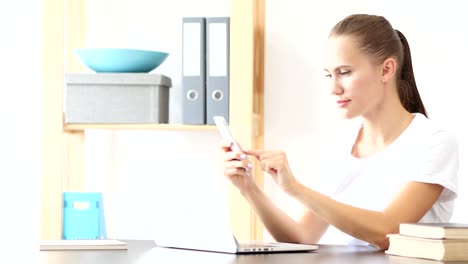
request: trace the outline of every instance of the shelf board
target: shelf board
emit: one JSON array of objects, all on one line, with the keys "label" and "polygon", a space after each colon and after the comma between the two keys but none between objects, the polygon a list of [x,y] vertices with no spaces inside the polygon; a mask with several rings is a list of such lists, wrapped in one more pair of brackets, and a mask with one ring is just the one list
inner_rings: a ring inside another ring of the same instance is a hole
[{"label": "shelf board", "polygon": [[87,129],[99,129],[122,130],[170,130],[175,131],[173,130],[186,131],[212,131],[216,130],[216,125],[195,125],[173,124],[64,124],[64,131],[83,131]]}]

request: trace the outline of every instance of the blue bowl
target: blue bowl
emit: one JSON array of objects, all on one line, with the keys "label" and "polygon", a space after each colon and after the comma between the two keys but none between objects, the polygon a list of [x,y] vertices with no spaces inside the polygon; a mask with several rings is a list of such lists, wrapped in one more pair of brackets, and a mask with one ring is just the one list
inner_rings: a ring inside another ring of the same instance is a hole
[{"label": "blue bowl", "polygon": [[165,61],[169,54],[164,52],[146,50],[132,49],[108,48],[79,48],[74,50],[74,53],[84,65],[98,73],[145,73],[149,72],[155,69]]}]

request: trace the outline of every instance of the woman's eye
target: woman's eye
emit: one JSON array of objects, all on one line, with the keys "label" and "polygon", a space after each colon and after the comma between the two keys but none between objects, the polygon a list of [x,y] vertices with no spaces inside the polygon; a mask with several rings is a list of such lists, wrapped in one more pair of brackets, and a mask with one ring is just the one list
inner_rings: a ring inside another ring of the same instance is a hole
[{"label": "woman's eye", "polygon": [[352,72],[350,71],[342,71],[341,70],[340,75],[348,75]]},{"label": "woman's eye", "polygon": [[331,78],[331,74],[325,74],[324,77],[329,78]]}]

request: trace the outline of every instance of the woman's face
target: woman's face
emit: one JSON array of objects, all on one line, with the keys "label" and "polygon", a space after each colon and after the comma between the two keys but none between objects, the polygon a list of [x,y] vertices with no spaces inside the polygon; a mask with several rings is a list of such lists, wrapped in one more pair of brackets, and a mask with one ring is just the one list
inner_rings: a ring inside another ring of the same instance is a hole
[{"label": "woman's face", "polygon": [[359,116],[371,114],[373,111],[377,111],[383,99],[384,93],[380,76],[381,71],[381,67],[372,63],[369,56],[362,53],[359,49],[356,42],[352,37],[346,36],[341,36],[337,37],[330,37],[327,43],[325,58],[325,75],[328,79],[327,86],[330,90],[332,94],[334,102],[344,118],[353,118]]}]

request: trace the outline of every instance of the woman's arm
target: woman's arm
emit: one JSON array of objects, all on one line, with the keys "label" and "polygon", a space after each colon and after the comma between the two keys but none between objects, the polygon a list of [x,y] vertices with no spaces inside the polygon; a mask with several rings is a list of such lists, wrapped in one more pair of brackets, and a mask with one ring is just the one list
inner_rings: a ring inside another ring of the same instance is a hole
[{"label": "woman's arm", "polygon": [[276,241],[292,243],[311,244],[317,243],[327,229],[329,224],[316,215],[316,214],[308,209],[298,223],[281,210],[256,186],[251,190],[242,192],[245,198],[246,198],[264,225]]},{"label": "woman's arm", "polygon": [[416,182],[410,182],[404,186],[391,203],[387,206],[383,212],[378,212],[359,208],[338,202],[328,197],[310,189],[297,182],[285,190],[288,194],[297,199],[318,215],[320,215],[325,221],[346,233],[371,244],[381,249],[387,249],[389,245],[387,234],[395,233],[399,233],[399,224],[405,222],[417,222],[428,212],[440,195],[443,189],[441,185]]},{"label": "woman's arm", "polygon": [[428,212],[440,195],[443,190],[442,185],[417,182],[410,182],[406,184],[385,209],[383,212],[367,210],[344,204],[306,187],[295,180],[289,167],[285,153],[280,151],[272,151],[250,150],[244,152],[250,155],[254,155],[259,160],[263,170],[271,175],[277,184],[287,193],[298,200],[322,219],[326,222],[334,226],[344,232],[369,243],[381,249],[388,249],[388,243],[387,234],[399,232],[399,224],[403,222],[417,222]]}]

